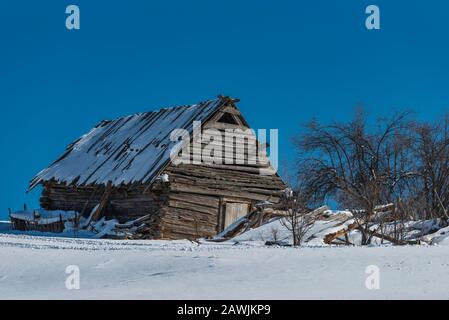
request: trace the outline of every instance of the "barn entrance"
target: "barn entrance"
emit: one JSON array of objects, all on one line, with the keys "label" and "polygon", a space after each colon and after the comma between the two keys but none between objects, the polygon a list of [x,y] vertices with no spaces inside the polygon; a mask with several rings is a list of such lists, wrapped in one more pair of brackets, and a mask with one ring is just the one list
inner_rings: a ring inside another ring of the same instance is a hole
[{"label": "barn entrance", "polygon": [[224,229],[225,229],[232,224],[242,217],[246,216],[249,212],[249,205],[248,203],[226,202],[224,205]]}]

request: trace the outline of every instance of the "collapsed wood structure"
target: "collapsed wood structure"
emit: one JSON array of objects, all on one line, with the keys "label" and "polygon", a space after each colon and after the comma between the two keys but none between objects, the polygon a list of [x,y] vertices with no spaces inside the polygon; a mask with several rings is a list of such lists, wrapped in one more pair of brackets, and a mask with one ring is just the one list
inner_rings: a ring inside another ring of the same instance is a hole
[{"label": "collapsed wood structure", "polygon": [[[278,174],[261,174],[261,170],[273,169],[266,158],[259,155],[255,162],[250,151],[255,140],[257,152],[261,147],[236,105],[238,100],[227,97],[220,97],[193,105],[170,108],[127,116],[111,121],[102,121],[88,133],[69,145],[65,153],[47,168],[40,172],[30,183],[30,189],[42,184],[41,207],[47,210],[75,211],[94,220],[104,217],[118,220],[122,229],[133,224],[132,233],[126,237],[144,239],[189,239],[214,236],[236,221],[254,210],[258,202],[266,201],[277,203],[285,186]],[[222,154],[223,163],[210,162],[176,163],[186,144],[173,140],[173,132],[181,129],[189,138],[189,160],[195,160],[195,148]],[[242,139],[235,137],[229,140],[208,134],[208,140],[200,136],[210,129],[218,135],[234,129],[243,135]],[[201,130],[195,130],[193,121],[201,121]],[[224,152],[230,147],[233,153]]]},{"label": "collapsed wood structure", "polygon": [[13,230],[26,231],[32,231],[47,232],[58,233],[63,232],[64,228],[64,221],[61,219],[57,221],[49,223],[44,224],[40,224],[38,220],[34,220],[36,221],[10,216],[11,226]]},{"label": "collapsed wood structure", "polygon": [[70,221],[75,221],[79,215],[75,212],[57,212],[59,211],[51,212],[47,212],[44,210],[27,211],[25,207],[25,211],[13,212],[15,213],[10,212],[10,218],[12,229],[22,231],[34,231],[45,232],[58,233],[63,232],[65,226],[65,222]]},{"label": "collapsed wood structure", "polygon": [[[374,230],[369,229],[365,230],[369,235],[391,243],[396,245],[415,244],[421,241],[417,239],[404,239],[396,238],[383,232],[382,231],[381,223],[393,223],[395,222],[393,214],[395,207],[395,203],[391,203],[375,207],[374,214],[372,221],[372,226],[378,225]],[[326,244],[347,245],[355,245],[349,241],[349,234],[355,230],[359,230],[363,227],[353,218],[349,218],[344,219],[340,229],[334,232],[327,234],[322,241]],[[355,210],[351,215],[360,215],[364,213],[364,210]],[[338,217],[333,217],[338,219]]]}]

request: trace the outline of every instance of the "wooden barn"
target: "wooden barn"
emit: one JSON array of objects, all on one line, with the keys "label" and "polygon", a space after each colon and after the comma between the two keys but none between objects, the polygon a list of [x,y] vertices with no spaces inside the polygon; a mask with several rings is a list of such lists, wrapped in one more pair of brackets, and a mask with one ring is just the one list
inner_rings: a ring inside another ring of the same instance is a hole
[{"label": "wooden barn", "polygon": [[[277,203],[285,186],[278,174],[261,174],[261,170],[271,168],[262,156],[256,159],[250,159],[252,146],[249,142],[255,140],[255,135],[248,131],[249,126],[236,106],[237,100],[227,97],[221,97],[192,105],[169,108],[122,117],[112,121],[102,121],[89,132],[69,145],[64,153],[47,168],[41,171],[30,183],[30,190],[39,185],[43,185],[41,207],[46,210],[75,211],[86,217],[116,219],[123,225],[138,221],[138,226],[131,238],[146,239],[191,239],[214,236],[241,217],[251,212],[257,203],[266,201]],[[175,161],[186,144],[173,139],[173,133],[177,128],[185,131],[189,137],[189,158],[194,159],[194,149],[214,145],[214,152],[221,149],[226,158],[222,163],[208,162],[179,163]],[[219,139],[211,137],[206,142],[201,134],[211,129],[222,134],[237,129],[244,133],[244,139]],[[194,121],[202,122],[199,130],[194,128]],[[244,161],[238,161],[240,152],[245,155]],[[256,150],[260,150],[261,146],[257,141]],[[231,157],[226,151],[232,149]]]}]

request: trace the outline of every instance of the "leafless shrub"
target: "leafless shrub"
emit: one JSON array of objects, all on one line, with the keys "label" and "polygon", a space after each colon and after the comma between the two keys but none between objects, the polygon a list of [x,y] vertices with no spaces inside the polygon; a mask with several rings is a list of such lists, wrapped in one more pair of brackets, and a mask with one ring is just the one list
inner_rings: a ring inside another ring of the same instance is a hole
[{"label": "leafless shrub", "polygon": [[282,199],[282,206],[286,213],[286,217],[281,219],[281,223],[285,228],[291,232],[294,246],[300,246],[303,242],[307,233],[311,228],[315,221],[315,217],[310,214],[311,210],[307,206],[310,195],[307,194],[300,188],[295,191],[287,189]]}]

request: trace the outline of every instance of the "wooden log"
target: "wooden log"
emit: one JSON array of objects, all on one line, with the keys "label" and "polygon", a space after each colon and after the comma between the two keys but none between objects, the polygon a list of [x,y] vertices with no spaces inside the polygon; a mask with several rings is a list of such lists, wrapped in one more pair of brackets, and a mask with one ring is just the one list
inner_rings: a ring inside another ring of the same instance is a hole
[{"label": "wooden log", "polygon": [[183,209],[169,207],[164,209],[165,213],[161,216],[162,222],[178,223],[182,219],[187,225],[191,222],[199,221],[200,222],[207,227],[213,228],[215,230],[218,221],[218,217],[210,215],[198,213]]},{"label": "wooden log", "polygon": [[194,184],[184,184],[174,183],[169,185],[172,191],[189,193],[205,195],[218,195],[255,200],[260,201],[269,201],[275,203],[279,203],[279,197],[277,194],[269,195],[264,195],[260,194],[236,190],[232,190],[213,188],[209,188],[205,186],[201,186],[199,187]]},{"label": "wooden log", "polygon": [[217,208],[219,205],[219,197],[217,196],[205,196],[193,194],[179,193],[172,192],[169,196],[169,200],[174,199],[172,200],[176,200],[183,201],[188,203],[199,204],[212,208]]},{"label": "wooden log", "polygon": [[197,204],[171,199],[168,204],[169,207],[176,208],[184,209],[193,211],[205,214],[217,216],[218,214],[218,206],[215,208],[213,208],[201,205],[202,204]]},{"label": "wooden log", "polygon": [[324,240],[323,238],[324,243],[329,244],[330,244],[336,239],[357,228],[358,224],[355,222],[345,227],[344,227],[336,232],[325,235]]},{"label": "wooden log", "polygon": [[236,180],[226,180],[210,178],[200,178],[180,176],[171,176],[170,186],[174,184],[182,184],[191,185],[214,188],[221,189],[235,190],[239,191],[245,188],[250,189],[254,189],[256,193],[260,193],[264,194],[267,192],[274,194],[278,194],[282,191],[282,187],[278,185],[272,184],[268,181],[264,181],[244,182]]},{"label": "wooden log", "polygon": [[403,245],[407,244],[407,242],[402,240],[398,240],[394,238],[387,235],[384,235],[376,231],[368,230],[367,229],[367,233],[371,235],[388,241],[396,245]]}]

